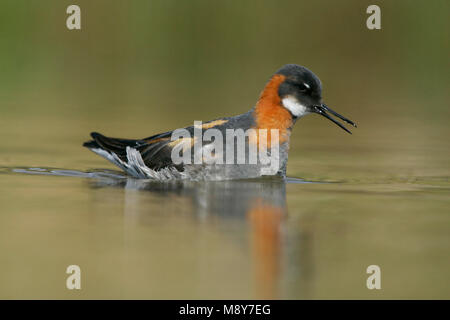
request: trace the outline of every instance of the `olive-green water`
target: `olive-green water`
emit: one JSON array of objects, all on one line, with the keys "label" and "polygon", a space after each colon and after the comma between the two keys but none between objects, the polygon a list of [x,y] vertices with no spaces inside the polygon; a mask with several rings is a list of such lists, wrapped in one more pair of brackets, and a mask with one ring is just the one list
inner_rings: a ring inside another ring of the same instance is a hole
[{"label": "olive-green water", "polygon": [[[231,298],[341,299],[450,298],[450,249],[449,82],[448,1],[415,2],[411,1],[381,2],[383,28],[370,32],[365,26],[367,1],[344,1],[337,7],[333,1],[302,2],[240,1],[213,2],[141,1],[77,1],[83,11],[82,31],[68,31],[65,27],[65,10],[70,1],[2,1],[0,8],[0,148],[0,298],[69,298],[208,299]],[[126,178],[112,165],[81,146],[93,130],[112,136],[136,139],[203,120],[245,112],[252,107],[269,75],[286,62],[306,65],[323,80],[324,100],[330,107],[359,124],[352,136],[315,114],[299,120],[292,134],[287,180],[264,180],[162,184]],[[81,290],[66,289],[66,267],[77,264],[81,269]],[[366,268],[376,264],[381,270],[381,290],[368,290]]]}]

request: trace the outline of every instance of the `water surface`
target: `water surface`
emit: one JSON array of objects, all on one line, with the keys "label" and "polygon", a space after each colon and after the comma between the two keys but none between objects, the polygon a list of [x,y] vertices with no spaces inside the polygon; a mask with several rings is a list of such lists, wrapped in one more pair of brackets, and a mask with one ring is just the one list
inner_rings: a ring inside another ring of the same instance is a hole
[{"label": "water surface", "polygon": [[[55,158],[58,148],[64,149],[67,145],[52,138],[50,145],[41,146],[56,151],[43,153],[37,148],[25,156],[13,148],[6,149],[9,157],[33,164],[42,163],[67,163],[67,169],[34,166],[22,167],[4,166],[0,171],[0,196],[1,298],[12,298],[288,298],[442,298],[450,295],[446,274],[450,265],[449,202],[449,182],[444,160],[436,156],[432,168],[416,166],[421,155],[412,156],[409,162],[398,163],[392,153],[388,158],[384,150],[374,151],[359,145],[352,152],[353,160],[349,160],[350,145],[360,141],[343,135],[330,142],[330,148],[304,145],[304,153],[296,143],[290,156],[289,179],[261,179],[215,182],[181,182],[163,183],[129,178],[103,160],[77,144]],[[74,292],[65,289],[65,267],[75,263],[82,268],[82,291]],[[366,267],[374,263],[382,268],[382,291],[371,291],[366,288]],[[385,158],[390,164],[384,171],[371,157]],[[408,174],[413,166],[421,174]]]},{"label": "water surface", "polygon": [[[341,299],[450,298],[450,205],[449,92],[449,0],[382,2],[382,30],[367,30],[367,0],[331,1],[148,1],[78,0],[82,13],[82,30],[68,31],[65,25],[67,2],[6,0],[0,1],[0,233],[0,298],[156,298],[232,298]],[[324,103],[359,124],[351,136],[316,114],[300,119],[293,130],[286,181],[265,180],[160,184],[127,178],[108,162],[81,146],[92,131],[123,138],[140,138],[205,121],[246,112],[255,104],[259,92],[272,73],[287,62],[308,66],[322,81]],[[82,273],[82,290],[66,290],[67,265],[80,265]],[[367,290],[367,266],[378,265],[381,269],[381,290]]]}]

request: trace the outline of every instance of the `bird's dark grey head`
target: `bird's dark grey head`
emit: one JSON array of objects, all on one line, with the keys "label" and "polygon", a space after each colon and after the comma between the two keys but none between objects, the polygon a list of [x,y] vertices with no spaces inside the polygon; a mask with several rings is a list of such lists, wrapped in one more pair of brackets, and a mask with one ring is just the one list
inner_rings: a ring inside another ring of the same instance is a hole
[{"label": "bird's dark grey head", "polygon": [[279,95],[282,100],[289,97],[294,98],[304,106],[308,108],[313,105],[317,105],[321,103],[322,97],[322,87],[320,79],[312,72],[308,69],[304,67],[293,64],[287,64],[280,69],[275,73],[285,77],[284,82],[279,87],[278,91]]},{"label": "bird's dark grey head", "polygon": [[320,80],[315,74],[305,67],[293,64],[287,64],[277,71],[274,75],[280,75],[284,77],[284,81],[278,86],[278,94],[281,100],[282,105],[290,112],[295,119],[310,113],[317,113],[332,121],[346,131],[350,133],[343,125],[332,118],[326,113],[328,112],[335,116],[356,127],[356,124],[335,112],[322,103],[322,85]]}]

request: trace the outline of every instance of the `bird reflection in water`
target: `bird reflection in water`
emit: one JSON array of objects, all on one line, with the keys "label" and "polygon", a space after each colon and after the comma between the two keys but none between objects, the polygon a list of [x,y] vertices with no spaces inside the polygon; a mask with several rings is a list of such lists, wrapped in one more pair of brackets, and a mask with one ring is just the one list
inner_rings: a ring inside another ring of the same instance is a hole
[{"label": "bird reflection in water", "polygon": [[192,205],[191,210],[198,219],[203,219],[207,217],[214,217],[227,222],[231,219],[248,223],[248,243],[244,244],[250,248],[251,254],[251,272],[254,278],[256,297],[260,299],[274,299],[278,298],[280,272],[282,228],[282,224],[287,212],[286,207],[286,182],[280,178],[274,178],[247,180],[198,182],[184,182],[163,183],[129,178],[121,179],[101,179],[89,180],[92,187],[121,187],[125,189],[125,218],[140,219],[143,211],[139,210],[139,202],[143,195],[138,196],[134,190],[146,191],[154,194],[163,196],[169,200],[169,206],[178,200],[183,201],[189,200]]}]

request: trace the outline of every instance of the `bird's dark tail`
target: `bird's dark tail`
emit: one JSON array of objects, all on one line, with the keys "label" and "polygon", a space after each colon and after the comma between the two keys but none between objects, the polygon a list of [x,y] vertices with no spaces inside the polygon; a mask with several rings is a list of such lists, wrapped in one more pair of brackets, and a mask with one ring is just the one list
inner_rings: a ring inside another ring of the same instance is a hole
[{"label": "bird's dark tail", "polygon": [[101,149],[106,151],[112,153],[116,154],[121,160],[126,161],[127,155],[126,148],[129,147],[138,148],[143,142],[140,140],[123,139],[107,137],[101,134],[96,132],[92,132],[90,136],[94,139],[84,143],[83,146],[93,150],[94,149]]}]

